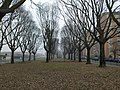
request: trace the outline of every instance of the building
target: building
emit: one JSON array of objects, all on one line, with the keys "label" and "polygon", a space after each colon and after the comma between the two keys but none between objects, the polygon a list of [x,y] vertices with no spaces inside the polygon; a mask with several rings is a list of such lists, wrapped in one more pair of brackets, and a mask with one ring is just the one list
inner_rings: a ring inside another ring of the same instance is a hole
[{"label": "building", "polygon": [[[105,45],[105,58],[112,58],[110,57],[115,58],[119,58],[120,56],[120,45],[119,47],[120,43],[120,39],[119,35],[116,36],[108,40]],[[111,23],[113,23],[109,26],[112,28],[117,27],[116,23],[112,20]],[[114,13],[114,14],[117,19],[120,19],[120,12],[118,12]],[[110,13],[105,13],[103,17],[104,18],[106,18],[109,14]],[[120,28],[117,28],[117,33],[118,32],[120,32]],[[114,29],[111,31],[111,34],[112,32],[113,34],[116,29]]]},{"label": "building", "polygon": [[[118,36],[115,36],[115,37],[108,40],[105,44],[105,58],[107,59],[111,57],[114,58],[120,58],[120,37],[117,37],[120,36],[119,34]],[[107,30],[107,27],[105,27],[109,24],[107,23],[106,23],[108,19],[107,19],[109,15],[109,13],[105,12],[107,13],[104,13],[101,19],[101,20],[102,27],[104,31],[105,33],[109,32]],[[91,57],[98,56],[99,56],[99,50],[100,52],[99,48],[100,50],[99,44],[94,45],[91,49]],[[110,32],[108,35],[112,35],[110,34],[115,33],[113,32],[117,29],[112,29],[113,28],[118,26],[116,24],[112,19],[111,21],[110,30],[111,28],[112,30]],[[120,12],[116,12],[115,14],[114,12],[115,17],[119,19],[120,19]],[[86,53],[87,55],[87,51],[85,49],[84,54]],[[120,28],[118,28],[117,31],[120,32]]]}]

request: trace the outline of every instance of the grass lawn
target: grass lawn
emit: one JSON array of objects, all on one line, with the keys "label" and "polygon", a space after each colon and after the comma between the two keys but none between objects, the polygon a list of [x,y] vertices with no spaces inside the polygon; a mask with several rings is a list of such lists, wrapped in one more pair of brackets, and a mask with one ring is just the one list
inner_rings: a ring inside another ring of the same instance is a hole
[{"label": "grass lawn", "polygon": [[96,65],[92,64],[90,65],[86,65],[83,61],[82,63],[76,62],[53,62],[47,63],[39,61],[34,61],[36,62],[29,62],[12,64],[8,64],[0,65],[0,90],[120,90],[120,68],[118,67],[112,67],[100,68]]}]

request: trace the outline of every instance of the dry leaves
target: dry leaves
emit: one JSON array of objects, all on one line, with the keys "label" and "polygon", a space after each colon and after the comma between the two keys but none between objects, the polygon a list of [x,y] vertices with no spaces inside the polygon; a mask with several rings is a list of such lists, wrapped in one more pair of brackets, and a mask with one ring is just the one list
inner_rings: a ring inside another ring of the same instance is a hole
[{"label": "dry leaves", "polygon": [[0,90],[120,90],[120,68],[118,67],[112,67],[100,68],[97,66],[93,64],[89,65],[86,65],[83,61],[82,63],[74,62],[54,62],[46,63],[39,61],[34,61],[36,62],[27,63],[29,62],[24,63],[20,63],[14,64],[13,65],[9,64],[0,65]]}]

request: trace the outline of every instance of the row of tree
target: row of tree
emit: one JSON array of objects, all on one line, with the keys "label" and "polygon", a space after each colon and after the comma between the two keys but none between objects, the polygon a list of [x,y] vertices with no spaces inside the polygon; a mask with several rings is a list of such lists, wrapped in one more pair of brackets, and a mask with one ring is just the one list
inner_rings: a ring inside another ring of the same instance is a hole
[{"label": "row of tree", "polygon": [[46,52],[46,62],[50,62],[48,61],[54,58],[54,55],[56,55],[58,51],[58,46],[59,42],[58,35],[59,27],[58,22],[59,24],[59,20],[58,16],[59,12],[58,10],[59,10],[56,4],[55,2],[55,4],[53,3],[52,5],[48,3],[44,3],[42,4],[40,3],[35,6],[37,6],[36,10],[37,14],[37,21],[42,32],[43,38],[44,48]]},{"label": "row of tree", "polygon": [[[62,0],[60,2],[62,7],[61,12],[62,15],[64,19],[66,25],[63,27],[63,31],[62,31],[64,47],[65,47],[64,54],[66,50],[68,54],[68,57],[70,53],[71,54],[77,50],[78,50],[79,54],[79,61],[81,61],[81,54],[80,54],[85,47],[87,50],[87,63],[91,63],[90,60],[90,50],[95,43],[98,43],[100,47],[99,49],[100,51],[100,67],[104,67],[106,66],[105,57],[105,43],[112,38],[116,36],[120,33],[119,29],[118,29],[120,25],[119,24],[118,18],[120,13],[115,11],[118,10],[119,5],[118,7],[116,7],[113,11],[113,9],[115,2],[118,2],[118,0],[109,0],[109,3],[108,0],[70,0],[66,1]],[[77,48],[75,50],[75,44]],[[109,12],[107,12],[108,10],[109,7]],[[109,6],[110,5],[112,6]],[[117,15],[117,18],[116,17]],[[114,21],[116,22],[113,22]]]},{"label": "row of tree", "polygon": [[[104,46],[107,41],[115,36],[119,34],[119,32],[117,28],[120,26],[120,24],[119,20],[115,17],[115,12],[119,10],[119,4],[116,8],[114,4],[119,3],[119,0],[71,0],[63,1],[65,0],[60,0],[62,7],[61,14],[63,15],[66,26],[65,24],[63,32],[64,38],[63,42],[69,41],[69,43],[65,45],[64,46],[64,47],[68,47],[69,56],[71,55],[69,54],[76,52],[74,51],[78,50],[79,54],[79,62],[81,57],[81,52],[86,46],[87,50],[87,63],[90,63],[90,59],[89,52],[90,54],[90,49],[93,45],[95,42],[99,43],[100,49],[100,65],[98,66],[102,67],[106,66],[105,59]],[[2,48],[3,43],[4,39],[13,53],[12,56],[14,56],[14,52],[18,46],[24,46],[16,43],[22,41],[21,37],[25,38],[22,39],[29,39],[28,41],[27,50],[29,45],[30,48],[32,48],[34,44],[33,41],[30,45],[30,41],[34,40],[38,40],[34,37],[38,37],[40,35],[35,35],[35,33],[31,33],[25,32],[27,33],[27,37],[26,38],[24,34],[20,33],[26,31],[22,29],[31,28],[28,30],[32,32],[33,28],[36,28],[33,21],[31,20],[24,26],[28,26],[29,27],[24,27],[23,21],[20,21],[22,17],[18,18],[22,13],[20,11],[19,15],[14,13],[16,13],[15,9],[16,9],[23,4],[26,0],[18,0],[20,1],[14,0],[2,0],[0,3],[0,9],[1,33],[2,31],[1,36],[2,37],[0,47]],[[55,44],[55,41],[57,41],[56,37],[58,33],[57,34],[58,26],[57,21],[58,21],[57,17],[59,13],[57,12],[58,10],[55,5],[51,7],[51,6],[44,4],[42,5],[40,4],[35,5],[37,6],[39,14],[38,13],[39,19],[38,17],[39,22],[39,26],[42,31],[44,40],[44,47],[47,53],[47,57],[46,62],[48,62],[53,53],[55,49],[53,50],[57,44]],[[114,27],[110,27],[112,26],[112,20],[116,23]],[[7,13],[11,13],[7,15],[9,15],[9,19],[6,18]],[[15,62],[11,59],[11,63]],[[32,39],[28,38],[32,36],[33,36]],[[108,12],[106,14],[106,11],[110,11]],[[76,50],[75,46],[75,44],[77,48]],[[107,16],[104,18],[102,17]]]},{"label": "row of tree", "polygon": [[2,46],[7,44],[9,48],[11,51],[11,63],[14,63],[14,53],[16,50],[16,49],[20,48],[21,51],[23,55],[22,61],[24,62],[24,56],[26,51],[30,52],[29,53],[29,62],[31,59],[31,53],[35,54],[34,55],[34,61],[35,59],[35,55],[40,46],[41,42],[42,42],[41,40],[42,38],[40,33],[41,33],[39,29],[36,25],[36,24],[32,19],[32,18],[29,13],[30,12],[26,11],[21,7],[16,10],[15,11],[14,13],[10,13],[5,16],[6,17],[2,18],[1,27],[0,33],[2,38],[0,40],[0,51],[2,48]]},{"label": "row of tree", "polygon": [[[48,3],[40,4],[42,3],[36,4],[33,1],[32,3],[37,6],[36,9],[37,16],[36,14],[37,20],[37,26],[34,20],[33,22],[33,18],[29,11],[28,13],[24,8],[25,7],[21,7],[17,9],[16,10],[17,6],[14,11],[14,12],[11,11],[11,13],[7,12],[2,12],[0,13],[5,13],[4,16],[1,16],[1,37],[2,37],[0,41],[0,52],[2,48],[2,46],[7,44],[11,51],[11,63],[14,63],[14,52],[16,51],[19,47],[23,55],[22,61],[24,62],[25,51],[29,52],[29,62],[31,59],[31,54],[34,54],[34,61],[35,59],[35,55],[37,51],[42,43],[42,39],[43,40],[44,48],[46,52],[46,62],[49,62],[49,60],[54,58],[54,56],[57,52],[58,48],[59,39],[57,39],[59,27],[58,28],[58,23],[59,21],[57,15],[58,17],[58,9],[56,5],[51,5]],[[10,9],[9,6],[12,4],[14,8],[17,4],[21,2],[22,3],[23,0],[20,1],[20,2],[11,0],[11,2],[8,1],[8,2],[5,0],[5,2],[3,1],[1,1],[1,4],[6,4],[9,2],[9,4],[8,6],[6,5],[6,7],[8,7],[6,10],[11,10],[12,7]]]}]

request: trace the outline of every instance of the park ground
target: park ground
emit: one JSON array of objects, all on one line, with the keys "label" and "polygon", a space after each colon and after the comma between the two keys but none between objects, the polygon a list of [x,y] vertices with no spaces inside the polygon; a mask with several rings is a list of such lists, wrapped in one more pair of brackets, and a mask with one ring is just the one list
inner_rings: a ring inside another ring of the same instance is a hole
[{"label": "park ground", "polygon": [[4,64],[0,65],[0,90],[120,90],[120,68],[118,67],[114,67],[108,66],[104,68],[101,68],[94,64],[86,65],[85,62],[62,62],[58,62],[52,61],[48,63],[46,63],[43,61],[33,61],[35,62],[30,62],[11,64]]}]

